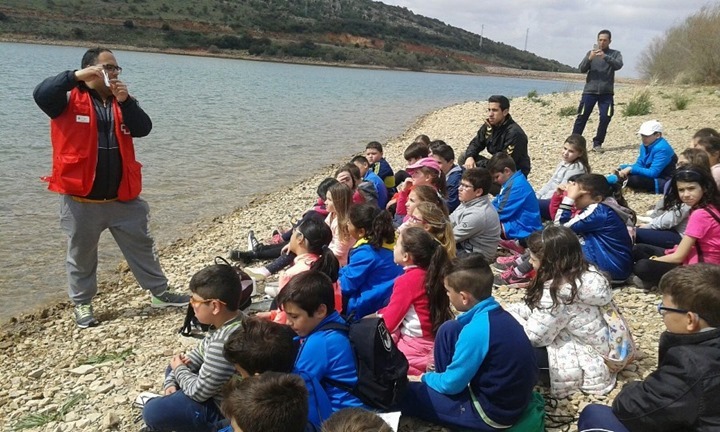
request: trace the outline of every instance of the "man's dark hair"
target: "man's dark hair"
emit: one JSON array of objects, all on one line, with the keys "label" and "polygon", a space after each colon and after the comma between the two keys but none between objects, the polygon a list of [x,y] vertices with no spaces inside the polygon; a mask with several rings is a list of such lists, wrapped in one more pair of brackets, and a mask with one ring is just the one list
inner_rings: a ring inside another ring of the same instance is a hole
[{"label": "man's dark hair", "polygon": [[701,138],[713,136],[716,137],[720,137],[720,133],[718,133],[718,131],[714,129],[709,127],[699,129],[693,136],[693,139],[697,138]]},{"label": "man's dark hair", "polygon": [[706,263],[696,263],[698,264],[677,267],[664,275],[660,281],[659,288],[663,294],[671,296],[673,301],[679,308],[696,313],[707,322],[710,327],[720,327],[720,289],[718,289],[717,282],[720,278],[720,266]]},{"label": "man's dark hair", "polygon": [[242,321],[242,328],[235,331],[224,345],[223,355],[227,361],[242,368],[250,375],[260,374],[268,371],[279,372],[292,372],[297,352],[293,341],[294,335],[292,331],[288,326],[257,318],[248,318]]},{"label": "man's dark hair", "polygon": [[493,274],[485,258],[480,253],[472,253],[467,255],[453,259],[448,267],[445,278],[446,284],[452,289],[457,292],[465,291],[471,294],[476,300],[481,301],[489,297],[492,293],[494,278]]},{"label": "man's dark hair", "polygon": [[441,140],[435,140],[430,145],[430,149],[434,155],[438,155],[447,162],[452,162],[455,158],[455,156],[453,148]]},{"label": "man's dark hair", "polygon": [[225,417],[233,421],[245,432],[303,432],[307,426],[309,409],[308,394],[304,381],[297,375],[273,372],[267,372],[260,375],[251,376],[228,387],[222,403],[221,410]]},{"label": "man's dark hair", "polygon": [[423,143],[414,142],[408,146],[405,150],[403,156],[406,161],[413,159],[420,159],[428,157],[429,153],[429,148]]},{"label": "man's dark hair", "polygon": [[360,408],[346,408],[333,413],[322,425],[321,432],[391,432],[392,428],[381,418],[374,412]]},{"label": "man's dark hair", "polygon": [[355,163],[359,162],[363,165],[370,165],[368,160],[365,156],[359,155],[357,155],[351,159],[351,163],[355,164]]},{"label": "man's dark hair", "polygon": [[240,279],[235,269],[229,265],[225,264],[215,264],[204,268],[197,272],[191,279],[189,285],[191,292],[196,294],[206,300],[215,299],[223,302],[228,310],[233,311],[238,310],[240,297],[242,289]]},{"label": "man's dark hair", "polygon": [[95,65],[100,54],[104,52],[108,52],[112,53],[112,51],[106,48],[98,47],[92,48],[87,50],[83,56],[81,62],[81,69],[91,66]]},{"label": "man's dark hair", "polygon": [[601,201],[611,195],[611,189],[606,177],[600,174],[584,174],[577,177],[574,181],[584,190],[589,193],[592,198]]},{"label": "man's dark hair", "polygon": [[376,141],[371,141],[366,145],[366,149],[373,149],[378,151],[381,153],[383,153],[383,149],[382,144]]},{"label": "man's dark hair", "polygon": [[487,169],[481,168],[471,168],[464,171],[461,178],[462,180],[466,181],[472,185],[474,189],[482,188],[483,192],[483,196],[487,195],[492,184],[492,178],[490,173]]},{"label": "man's dark hair", "polygon": [[326,306],[328,315],[332,313],[335,309],[335,301],[333,285],[331,279],[326,275],[318,271],[310,270],[294,276],[280,292],[277,297],[277,304],[282,305],[292,302],[312,317],[319,307],[324,304]]},{"label": "man's dark hair", "polygon": [[493,95],[488,98],[488,103],[498,103],[500,107],[501,110],[508,110],[510,107],[510,102],[508,98],[502,95]]},{"label": "man's dark hair", "polygon": [[609,39],[612,40],[612,35],[610,31],[611,30],[604,29],[600,31],[599,30],[598,37],[603,34],[607,34]]},{"label": "man's dark hair", "polygon": [[493,155],[487,164],[487,170],[492,174],[499,173],[503,172],[508,167],[512,172],[516,172],[517,170],[515,162],[506,152],[500,152]]}]

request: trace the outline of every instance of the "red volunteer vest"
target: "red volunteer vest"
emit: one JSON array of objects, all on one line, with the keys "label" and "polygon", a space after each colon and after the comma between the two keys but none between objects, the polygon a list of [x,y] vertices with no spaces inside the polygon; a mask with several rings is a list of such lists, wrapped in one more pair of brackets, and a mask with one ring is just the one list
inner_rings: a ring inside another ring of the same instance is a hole
[{"label": "red volunteer vest", "polygon": [[[55,192],[83,197],[90,193],[95,177],[98,153],[98,133],[96,114],[90,94],[76,87],[70,93],[68,104],[64,112],[50,122],[51,139],[53,150],[52,175],[42,178],[49,183],[48,189]],[[142,186],[141,171],[142,166],[135,158],[133,142],[130,132],[122,121],[122,114],[117,101],[112,98],[115,134],[119,147],[122,164],[122,176],[118,190],[118,201],[128,201],[134,199],[140,194]]]}]

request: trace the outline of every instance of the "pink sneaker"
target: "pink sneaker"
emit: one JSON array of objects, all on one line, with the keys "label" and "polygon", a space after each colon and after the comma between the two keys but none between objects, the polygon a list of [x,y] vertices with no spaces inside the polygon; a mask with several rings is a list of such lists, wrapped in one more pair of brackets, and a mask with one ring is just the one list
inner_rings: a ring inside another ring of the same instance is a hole
[{"label": "pink sneaker", "polygon": [[496,275],[494,279],[494,286],[498,287],[505,286],[509,288],[524,289],[528,287],[532,279],[532,272],[521,276],[517,275],[514,268],[510,267],[500,275]]},{"label": "pink sneaker", "polygon": [[510,267],[513,267],[518,263],[516,262],[521,255],[517,253],[510,256],[498,257],[496,262],[491,266],[498,270],[502,270],[503,271]]},{"label": "pink sneaker", "polygon": [[525,248],[521,246],[520,245],[516,240],[500,240],[499,245],[499,247],[508,250],[521,254],[525,253]]}]

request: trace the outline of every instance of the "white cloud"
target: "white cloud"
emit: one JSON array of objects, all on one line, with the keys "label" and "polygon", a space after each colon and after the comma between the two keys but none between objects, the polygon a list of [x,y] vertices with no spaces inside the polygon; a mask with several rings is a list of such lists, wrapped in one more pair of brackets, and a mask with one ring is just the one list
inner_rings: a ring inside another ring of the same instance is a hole
[{"label": "white cloud", "polygon": [[662,36],[666,30],[682,22],[687,17],[709,4],[708,0],[602,0],[508,0],[504,1],[468,0],[385,0],[386,4],[403,6],[418,14],[438,19],[448,24],[479,34],[484,25],[483,36],[523,49],[525,45],[526,31],[528,31],[527,46],[528,51],[574,66],[578,65],[583,56],[592,46],[599,30],[606,28],[612,31],[613,37],[611,47],[622,52],[625,65],[617,76],[638,77],[640,73],[637,68],[641,53],[655,37]]}]

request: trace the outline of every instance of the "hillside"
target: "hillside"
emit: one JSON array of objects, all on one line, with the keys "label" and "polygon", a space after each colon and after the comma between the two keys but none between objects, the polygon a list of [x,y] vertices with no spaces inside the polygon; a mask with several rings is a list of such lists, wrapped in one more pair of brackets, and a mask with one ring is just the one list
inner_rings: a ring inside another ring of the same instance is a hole
[{"label": "hillside", "polygon": [[312,61],[424,70],[484,72],[486,65],[553,72],[576,72],[574,68],[446,24],[438,20],[414,14],[406,8],[387,5],[369,0],[212,0],[201,2],[190,0],[4,0],[0,6],[0,37],[7,40],[74,41],[81,45],[93,44],[119,45],[158,49],[179,49],[235,56]]}]

